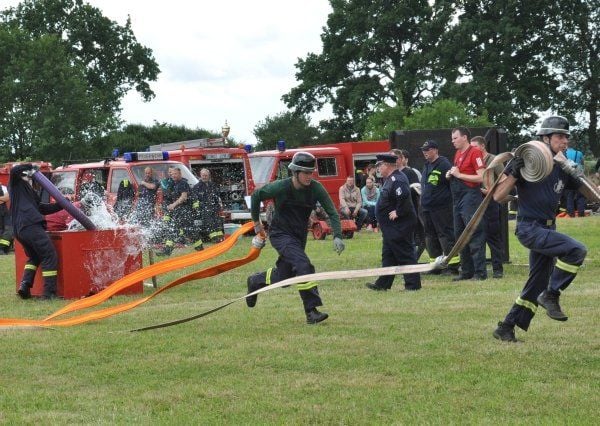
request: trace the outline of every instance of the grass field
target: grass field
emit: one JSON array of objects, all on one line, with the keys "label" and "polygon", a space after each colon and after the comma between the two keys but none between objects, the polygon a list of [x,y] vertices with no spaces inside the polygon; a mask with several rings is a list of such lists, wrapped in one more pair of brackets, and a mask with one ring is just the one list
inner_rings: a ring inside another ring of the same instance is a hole
[{"label": "grass field", "polygon": [[[498,342],[490,335],[520,291],[528,272],[527,253],[511,235],[511,263],[505,266],[505,279],[453,284],[448,278],[424,276],[422,292],[403,292],[400,276],[389,293],[367,291],[362,280],[322,283],[320,291],[330,318],[319,326],[306,326],[300,298],[294,288],[280,289],[260,296],[254,310],[240,302],[201,320],[165,329],[132,334],[126,330],[198,313],[245,293],[245,276],[274,264],[275,251],[268,245],[256,262],[220,276],[179,286],[132,311],[98,322],[55,330],[0,330],[2,356],[0,360],[0,424],[493,424],[597,424],[600,404],[600,236],[600,217],[559,221],[559,229],[586,243],[589,252],[584,268],[560,301],[570,318],[565,324],[550,320],[541,308],[527,333],[517,330],[518,344]],[[309,240],[308,252],[318,271],[371,268],[380,266],[381,235],[362,233],[346,241],[346,251],[339,257],[333,253],[331,237],[324,241]],[[0,256],[0,316],[39,319],[67,304],[63,301],[40,302],[19,300],[14,293],[14,256]],[[249,248],[250,238],[244,238],[227,258],[242,256]],[[185,272],[159,277],[159,284],[165,284]],[[121,303],[130,299],[116,296],[109,304]]]}]

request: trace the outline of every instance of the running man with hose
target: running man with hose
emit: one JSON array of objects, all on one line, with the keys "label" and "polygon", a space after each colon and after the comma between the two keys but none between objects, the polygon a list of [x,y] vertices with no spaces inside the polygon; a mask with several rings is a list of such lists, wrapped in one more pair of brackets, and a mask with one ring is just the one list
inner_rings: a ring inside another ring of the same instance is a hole
[{"label": "running man with hose", "polygon": [[[293,277],[314,273],[315,269],[305,252],[309,218],[318,201],[329,216],[333,230],[334,240],[334,249],[339,255],[344,249],[340,219],[334,204],[322,184],[311,178],[316,166],[316,159],[311,153],[298,152],[293,157],[289,167],[292,177],[267,184],[253,193],[251,199],[251,213],[257,236],[265,231],[260,220],[260,207],[261,201],[273,199],[275,208],[272,221],[269,228],[269,238],[272,246],[277,250],[279,257],[274,268],[270,268],[266,271],[253,274],[247,278],[248,294],[268,285]],[[316,308],[322,305],[316,282],[308,282],[298,285],[308,324],[316,324],[328,318],[328,314],[320,311]],[[257,301],[257,295],[246,297],[247,307],[254,307]]]}]

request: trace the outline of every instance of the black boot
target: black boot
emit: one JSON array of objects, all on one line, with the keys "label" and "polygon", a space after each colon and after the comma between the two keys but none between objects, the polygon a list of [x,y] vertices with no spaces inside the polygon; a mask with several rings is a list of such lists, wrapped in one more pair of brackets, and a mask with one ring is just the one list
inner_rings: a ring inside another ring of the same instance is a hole
[{"label": "black boot", "polygon": [[17,293],[23,300],[31,298],[31,291],[30,293],[31,284],[30,284],[26,282],[21,282],[18,289]]},{"label": "black boot", "polygon": [[514,326],[512,326],[502,322],[498,322],[498,326],[493,333],[493,337],[499,340],[504,341],[513,342],[517,342],[514,330]]},{"label": "black boot", "polygon": [[325,320],[328,318],[328,314],[326,313],[319,312],[316,308],[312,309],[306,313],[307,321],[308,324],[316,324]]},{"label": "black boot", "polygon": [[[263,273],[257,273],[250,275],[247,279],[247,284],[248,294],[260,289],[266,285],[263,282]],[[257,302],[257,295],[246,297],[247,306],[251,308],[255,306]]]},{"label": "black boot", "polygon": [[538,296],[537,301],[539,305],[546,309],[548,316],[553,319],[559,321],[567,321],[568,317],[567,315],[563,313],[559,304],[559,300],[560,294],[553,293],[545,291]]}]

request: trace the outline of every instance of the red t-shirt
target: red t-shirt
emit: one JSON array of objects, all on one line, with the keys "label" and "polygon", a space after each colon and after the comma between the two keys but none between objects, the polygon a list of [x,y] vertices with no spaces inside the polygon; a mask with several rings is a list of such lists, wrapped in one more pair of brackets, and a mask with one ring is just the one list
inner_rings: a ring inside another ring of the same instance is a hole
[{"label": "red t-shirt", "polygon": [[[46,231],[62,231],[67,229],[67,225],[74,219],[71,215],[67,210],[63,209],[55,213],[45,216],[46,224]],[[73,205],[78,208],[80,208],[81,204],[80,202],[75,202]]]},{"label": "red t-shirt", "polygon": [[[459,173],[470,175],[477,175],[477,170],[485,168],[485,164],[481,150],[469,146],[464,152],[456,151],[454,158],[454,166],[458,167]],[[468,182],[463,180],[464,184],[472,188],[479,187],[481,183]]]}]

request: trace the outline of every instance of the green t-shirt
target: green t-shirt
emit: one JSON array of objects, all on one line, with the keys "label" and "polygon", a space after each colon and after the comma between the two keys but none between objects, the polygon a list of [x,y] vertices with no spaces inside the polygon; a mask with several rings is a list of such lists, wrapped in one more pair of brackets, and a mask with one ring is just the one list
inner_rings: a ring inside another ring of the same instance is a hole
[{"label": "green t-shirt", "polygon": [[[306,200],[306,191],[311,191],[313,200],[320,203],[325,212],[327,213],[330,219],[334,237],[342,238],[341,225],[339,216],[328,193],[320,182],[312,180],[309,188],[296,189],[291,182],[292,178],[278,180],[267,184],[254,192],[251,198],[251,215],[254,222],[258,221],[260,216],[260,205],[261,201],[274,199],[275,213],[280,209],[286,199],[291,196],[296,200],[300,202]],[[306,220],[308,224],[308,216]]]}]

